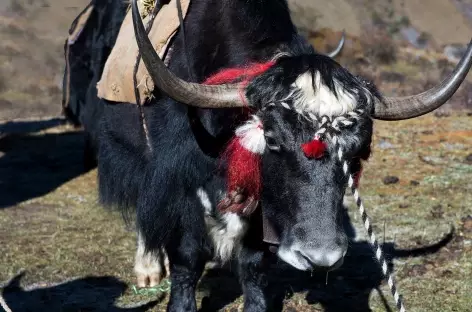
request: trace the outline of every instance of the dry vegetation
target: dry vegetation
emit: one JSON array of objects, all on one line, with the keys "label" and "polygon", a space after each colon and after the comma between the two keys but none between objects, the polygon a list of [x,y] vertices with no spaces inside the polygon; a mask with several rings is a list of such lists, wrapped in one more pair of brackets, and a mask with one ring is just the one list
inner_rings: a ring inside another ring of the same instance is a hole
[{"label": "dry vegetation", "polygon": [[[5,154],[0,160],[2,178],[6,174],[13,182],[9,188],[9,194],[17,193],[25,197],[14,198],[21,203],[11,206],[12,202],[1,201],[4,207],[0,212],[0,244],[2,248],[2,260],[0,264],[0,280],[6,280],[21,269],[27,269],[22,283],[36,289],[33,293],[14,291],[5,295],[15,311],[25,311],[19,306],[64,302],[78,309],[92,305],[99,311],[110,311],[114,304],[123,305],[153,301],[158,297],[151,291],[136,295],[129,286],[133,285],[132,264],[134,249],[134,233],[127,231],[119,215],[106,211],[96,204],[96,171],[78,175],[81,157],[79,136],[65,125],[14,138],[6,137],[0,141],[0,150]],[[447,117],[427,116],[419,119],[397,123],[378,122],[376,126],[373,157],[366,166],[361,191],[378,234],[383,238],[383,224],[386,224],[385,238],[387,251],[394,256],[394,267],[400,287],[410,311],[467,311],[471,286],[472,264],[470,260],[472,248],[471,166],[472,123],[469,115],[454,113]],[[279,278],[288,281],[286,311],[323,311],[322,306],[328,311],[366,311],[368,302],[374,311],[383,311],[383,304],[377,287],[390,303],[387,287],[382,281],[372,254],[365,241],[355,208],[351,205],[349,213],[358,231],[342,269],[329,275],[328,286],[324,284],[325,275],[309,276],[292,271]],[[198,301],[209,295],[203,302],[208,311],[225,304],[225,312],[241,307],[240,291],[232,273],[225,270],[209,272],[202,282]],[[28,199],[38,183],[44,183],[44,178],[50,182],[50,189],[44,196]],[[397,176],[399,183],[385,185],[383,181],[386,176]],[[67,281],[73,278],[80,280],[53,288],[51,283]],[[164,312],[165,299],[157,305]],[[19,168],[31,168],[26,174]],[[88,277],[111,276],[101,279]],[[455,230],[450,238],[451,225]],[[56,142],[52,149],[48,142]],[[45,296],[54,300],[44,301]]]},{"label": "dry vegetation", "polygon": [[[84,173],[82,169],[82,137],[78,131],[56,119],[32,119],[28,121],[0,122],[0,281],[6,281],[23,268],[26,274],[19,278],[21,287],[10,286],[3,294],[13,311],[152,311],[165,311],[166,295],[150,290],[134,293],[132,269],[135,246],[134,233],[127,228],[117,213],[105,210],[97,204],[96,171]],[[372,159],[366,164],[360,190],[379,237],[385,239],[385,247],[391,257],[401,293],[404,295],[408,311],[469,311],[472,288],[472,126],[472,86],[468,80],[450,102],[438,112],[417,119],[400,122],[376,122]],[[0,5],[0,119],[54,115],[60,111],[60,88],[62,62],[62,44],[70,21],[87,1],[81,0],[68,7],[58,0],[22,0]],[[371,9],[367,25],[358,25],[363,34],[348,33],[348,41],[339,61],[354,72],[372,79],[387,94],[403,94],[420,91],[436,82],[455,67],[437,49],[417,50],[408,46],[392,33],[402,16],[390,15],[389,6],[375,6],[376,23]],[[284,311],[370,311],[388,311],[384,304],[392,302],[367,243],[354,206],[350,205],[349,214],[357,232],[342,269],[329,274],[327,285],[323,274],[308,275],[293,271],[284,272],[276,279],[287,283]],[[241,311],[242,301],[236,279],[229,270],[209,270],[199,285],[198,301],[204,311]],[[317,32],[305,29],[315,46],[324,51],[334,47],[340,35],[339,28],[322,28],[325,16],[313,22],[319,25]],[[337,5],[373,3],[359,0],[339,1]],[[295,4],[309,5],[301,0],[293,0]],[[307,16],[299,18],[308,24]],[[342,13],[350,7],[342,7]]]}]

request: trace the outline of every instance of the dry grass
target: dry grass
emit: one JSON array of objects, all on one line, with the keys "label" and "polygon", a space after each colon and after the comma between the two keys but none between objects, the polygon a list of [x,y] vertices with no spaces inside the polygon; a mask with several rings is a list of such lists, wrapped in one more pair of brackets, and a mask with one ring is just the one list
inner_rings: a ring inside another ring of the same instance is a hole
[{"label": "dry grass", "polygon": [[[463,113],[444,118],[438,118],[430,115],[414,120],[399,122],[376,122],[374,155],[365,168],[361,191],[378,234],[383,237],[383,222],[386,226],[385,239],[391,252],[394,238],[396,249],[412,249],[435,244],[447,235],[452,224],[456,230],[452,239],[445,242],[445,246],[430,254],[394,260],[396,276],[409,311],[464,311],[468,310],[472,271],[472,218],[471,196],[472,182],[472,165],[465,160],[469,154],[472,141],[472,120]],[[80,289],[71,297],[70,290],[54,287],[53,283],[79,278],[78,284],[88,282],[86,289],[97,287],[87,276],[111,276],[119,279],[100,287],[113,289],[119,285],[120,292],[110,292],[107,307],[152,301],[157,298],[154,292],[135,294],[129,286],[133,285],[132,265],[134,250],[134,232],[127,231],[119,215],[105,210],[97,205],[96,178],[95,171],[72,178],[78,172],[69,168],[71,175],[57,188],[40,197],[26,199],[15,205],[0,210],[0,244],[2,248],[2,260],[0,264],[0,280],[6,280],[22,268],[27,270],[22,282],[26,285],[46,286],[46,292],[55,294],[61,289],[61,300],[72,300],[79,307],[80,303],[75,302],[76,296],[85,296]],[[359,235],[356,242],[352,243],[343,269],[330,274],[328,286],[324,284],[324,275],[311,277],[291,271],[294,277],[282,276],[296,292],[286,298],[286,311],[323,311],[323,306],[331,312],[369,306],[375,311],[383,311],[383,303],[377,287],[391,303],[385,283],[381,283],[379,272],[363,238],[363,231],[353,206],[350,214]],[[31,179],[37,174],[54,179],[56,170],[67,171],[67,164],[74,168],[80,158],[79,149],[73,154],[66,146],[73,141],[57,141],[56,149],[39,151],[43,142],[17,136],[7,144],[0,140],[0,149],[4,154],[0,159],[0,170],[14,170],[18,176],[28,172]],[[209,310],[224,306],[223,312],[240,310],[242,302],[237,284],[232,275],[225,271],[216,271],[204,278],[198,296]],[[54,128],[30,135],[35,136],[60,135],[69,128]],[[10,154],[15,154],[15,148],[20,148],[25,157],[12,166]],[[398,176],[399,184],[384,185],[382,181],[386,175]],[[156,306],[158,311],[165,311],[165,299]],[[36,161],[34,173],[26,169],[32,161]],[[45,152],[49,158],[37,163]],[[27,140],[30,148],[25,150],[23,140]],[[219,284],[224,284],[226,288],[221,292]]]}]

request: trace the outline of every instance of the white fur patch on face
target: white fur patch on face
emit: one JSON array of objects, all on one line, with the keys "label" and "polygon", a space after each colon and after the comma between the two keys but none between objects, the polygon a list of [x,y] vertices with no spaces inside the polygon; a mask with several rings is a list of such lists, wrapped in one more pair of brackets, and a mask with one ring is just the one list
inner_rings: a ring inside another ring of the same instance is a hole
[{"label": "white fur patch on face", "polygon": [[324,115],[330,117],[342,115],[354,110],[357,104],[355,97],[345,91],[337,81],[334,82],[336,90],[337,96],[322,82],[319,72],[315,72],[314,79],[311,73],[306,73],[297,78],[293,86],[301,90],[301,96],[294,101],[294,109],[301,112],[311,113],[320,116]]},{"label": "white fur patch on face", "polygon": [[240,138],[240,142],[243,147],[253,153],[259,154],[263,154],[265,149],[266,143],[262,122],[257,116],[253,115],[251,119],[241,126],[237,128],[235,132],[236,136]]},{"label": "white fur patch on face", "polygon": [[235,213],[226,213],[222,215],[221,220],[216,219],[211,216],[214,208],[210,200],[207,192],[202,188],[197,189],[197,195],[200,200],[202,205],[205,209],[206,218],[205,219],[208,231],[214,245],[216,256],[223,262],[227,262],[239,247],[240,242],[247,229],[247,222]]}]

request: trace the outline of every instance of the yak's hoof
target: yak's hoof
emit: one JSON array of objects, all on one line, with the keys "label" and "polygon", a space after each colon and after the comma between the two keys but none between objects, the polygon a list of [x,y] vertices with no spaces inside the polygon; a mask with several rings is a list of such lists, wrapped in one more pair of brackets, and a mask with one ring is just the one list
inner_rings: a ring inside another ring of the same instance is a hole
[{"label": "yak's hoof", "polygon": [[162,273],[149,273],[151,274],[143,273],[136,273],[137,277],[137,285],[139,288],[154,287],[158,286],[163,278]]},{"label": "yak's hoof", "polygon": [[164,278],[168,275],[169,271],[169,264],[167,256],[164,251],[160,251],[157,255],[152,254],[143,252],[143,249],[138,247],[138,249],[135,260],[135,264],[134,269],[137,279],[137,286],[141,288],[144,287],[155,287],[159,285]]}]

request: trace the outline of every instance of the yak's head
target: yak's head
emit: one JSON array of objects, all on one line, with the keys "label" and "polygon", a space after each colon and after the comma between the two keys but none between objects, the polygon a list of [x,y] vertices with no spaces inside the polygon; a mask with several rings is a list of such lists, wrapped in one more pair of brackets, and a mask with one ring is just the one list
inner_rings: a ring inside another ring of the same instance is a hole
[{"label": "yak's head", "polygon": [[[328,57],[320,55],[306,55],[295,57],[283,57],[276,62],[253,67],[252,72],[259,68],[267,70],[250,81],[245,90],[248,103],[255,107],[254,112],[247,122],[238,128],[224,155],[227,161],[228,194],[219,206],[221,210],[246,215],[251,214],[260,202],[263,211],[265,226],[270,226],[275,237],[263,237],[267,241],[280,243],[279,257],[299,269],[309,269],[315,266],[330,268],[341,263],[347,249],[347,241],[342,222],[344,192],[351,172],[356,175],[360,169],[360,160],[369,157],[372,132],[372,121],[369,115],[377,92],[370,85],[352,75]],[[226,77],[231,71],[224,71],[214,77]],[[344,172],[343,164],[346,160],[349,164],[348,172]]]},{"label": "yak's head", "polygon": [[382,97],[373,85],[351,74],[329,57],[319,55],[285,56],[267,66],[253,79],[240,83],[228,83],[220,85],[197,84],[183,81],[170,72],[159,58],[147,36],[134,1],[133,16],[136,37],[142,58],[156,86],[162,91],[175,100],[188,105],[209,108],[252,107],[252,114],[246,123],[237,129],[235,136],[226,151],[228,166],[228,196],[220,205],[221,209],[248,215],[260,202],[265,218],[280,239],[279,257],[300,270],[310,270],[316,267],[334,268],[341,263],[347,249],[347,238],[342,225],[342,203],[346,186],[355,184],[352,178],[358,172],[360,159],[368,158],[372,136],[372,119],[397,120],[412,118],[428,113],[445,103],[457,89],[467,74],[472,62],[472,44],[468,49],[455,71],[439,85],[421,94],[399,98]]}]

